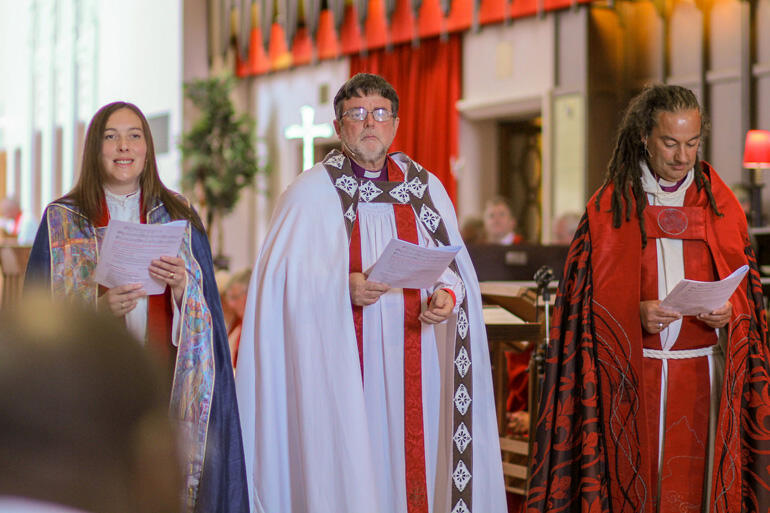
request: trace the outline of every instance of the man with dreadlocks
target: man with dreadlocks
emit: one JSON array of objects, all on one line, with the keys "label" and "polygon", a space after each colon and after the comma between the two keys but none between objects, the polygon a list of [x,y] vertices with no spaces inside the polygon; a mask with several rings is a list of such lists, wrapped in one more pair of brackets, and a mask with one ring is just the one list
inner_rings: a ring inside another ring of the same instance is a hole
[{"label": "man with dreadlocks", "polygon": [[[537,425],[528,502],[529,511],[662,512],[708,512],[768,511],[770,500],[770,375],[761,288],[744,215],[737,200],[712,167],[698,159],[698,150],[708,127],[693,91],[677,86],[649,86],[631,101],[619,130],[606,181],[590,201],[571,246],[554,313]],[[660,301],[683,278],[709,281],[721,279],[745,263],[751,266],[748,276],[725,305],[711,312],[685,317],[660,307]]]}]

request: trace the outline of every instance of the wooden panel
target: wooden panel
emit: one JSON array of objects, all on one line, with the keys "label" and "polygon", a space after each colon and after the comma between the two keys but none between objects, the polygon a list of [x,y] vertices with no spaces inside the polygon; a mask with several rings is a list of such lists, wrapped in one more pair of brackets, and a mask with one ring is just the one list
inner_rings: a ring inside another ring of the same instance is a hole
[{"label": "wooden panel", "polygon": [[518,464],[507,463],[503,462],[502,464],[503,470],[503,475],[508,476],[520,479],[526,479],[527,475],[527,466]]},{"label": "wooden panel", "polygon": [[16,302],[21,298],[26,267],[31,249],[30,247],[6,246],[0,246],[0,308],[5,308],[10,306]]},{"label": "wooden panel", "polygon": [[507,437],[500,437],[500,443],[503,463],[502,464],[505,487],[508,492],[519,495],[526,495],[527,489],[527,484],[529,460],[529,444],[527,440]]},{"label": "wooden panel", "polygon": [[[708,36],[710,62],[709,69],[713,71],[736,69],[740,62],[742,37],[741,31],[743,11],[741,0],[715,0],[710,13],[710,19],[711,30]],[[690,42],[696,49],[700,49],[699,41]]]},{"label": "wooden panel", "polygon": [[527,441],[521,439],[517,439],[506,437],[500,437],[500,444],[501,450],[517,454],[528,455],[529,450]]},{"label": "wooden panel", "polygon": [[3,150],[0,153],[0,199],[5,198],[7,195],[6,187],[7,179],[7,152]]},{"label": "wooden panel", "polygon": [[770,0],[758,0],[754,22],[756,27],[756,61],[754,65],[753,74],[756,81],[756,89],[753,108],[755,109],[753,129],[770,129]]},{"label": "wooden panel", "polygon": [[703,47],[704,37],[703,26],[704,20],[701,12],[693,3],[679,2],[673,10],[670,22],[670,76],[676,79],[678,83],[691,77],[699,81],[703,71]]},{"label": "wooden panel", "polygon": [[64,193],[62,180],[63,176],[63,129],[61,126],[57,126],[54,133],[53,168],[52,184],[53,198],[58,198]]},{"label": "wooden panel", "polygon": [[758,0],[756,3],[756,10],[754,16],[756,44],[756,62],[760,64],[770,64],[770,0]]},{"label": "wooden panel", "polygon": [[37,212],[42,212],[42,200],[41,196],[42,186],[42,166],[43,152],[42,145],[43,141],[41,131],[37,130],[35,133],[33,141],[33,148],[32,152],[33,158],[32,175],[33,175],[31,183],[32,191],[32,211]]},{"label": "wooden panel", "polygon": [[710,86],[710,101],[706,109],[712,119],[712,130],[709,140],[709,160],[724,181],[729,185],[741,182],[743,146],[745,135],[741,125],[741,113],[738,107],[741,96],[741,85],[738,79],[714,83]]}]

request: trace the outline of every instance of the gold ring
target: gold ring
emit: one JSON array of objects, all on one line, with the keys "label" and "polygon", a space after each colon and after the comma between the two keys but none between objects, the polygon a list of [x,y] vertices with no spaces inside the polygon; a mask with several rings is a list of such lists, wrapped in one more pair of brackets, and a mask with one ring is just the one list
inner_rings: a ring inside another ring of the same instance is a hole
[{"label": "gold ring", "polygon": [[169,279],[173,279],[174,277],[174,272],[169,272]]},{"label": "gold ring", "polygon": [[663,323],[658,323],[658,325],[659,329],[663,329]]}]

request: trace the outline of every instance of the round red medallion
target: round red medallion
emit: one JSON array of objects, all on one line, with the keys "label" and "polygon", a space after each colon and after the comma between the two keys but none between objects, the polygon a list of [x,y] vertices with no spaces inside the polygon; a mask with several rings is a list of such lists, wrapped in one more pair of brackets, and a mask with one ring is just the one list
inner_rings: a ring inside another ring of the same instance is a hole
[{"label": "round red medallion", "polygon": [[688,221],[686,214],[682,210],[674,208],[665,208],[660,211],[657,219],[660,229],[666,234],[674,236],[682,234],[687,229]]}]

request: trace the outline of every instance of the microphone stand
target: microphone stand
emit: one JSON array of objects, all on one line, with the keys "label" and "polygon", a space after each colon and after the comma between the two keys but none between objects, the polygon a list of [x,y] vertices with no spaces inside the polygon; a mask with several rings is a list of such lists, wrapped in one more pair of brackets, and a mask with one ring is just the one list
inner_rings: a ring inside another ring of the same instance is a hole
[{"label": "microphone stand", "polygon": [[543,266],[538,269],[534,276],[534,281],[536,282],[538,289],[538,296],[542,296],[545,306],[544,310],[545,314],[545,344],[547,348],[549,341],[550,317],[550,296],[549,285],[555,278],[553,270],[548,266]]},{"label": "microphone stand", "polygon": [[[547,266],[543,266],[538,269],[534,275],[534,280],[537,284],[538,298],[542,296],[544,303],[544,313],[545,317],[544,330],[544,343],[537,346],[534,350],[530,364],[529,397],[529,410],[530,416],[529,437],[529,453],[532,454],[532,447],[534,440],[534,432],[536,425],[539,408],[534,408],[536,402],[535,399],[540,397],[540,393],[544,379],[545,357],[547,347],[549,343],[550,319],[550,296],[549,285],[555,278],[553,270]],[[536,307],[536,323],[539,312]],[[527,487],[529,483],[529,474],[527,477]]]}]

